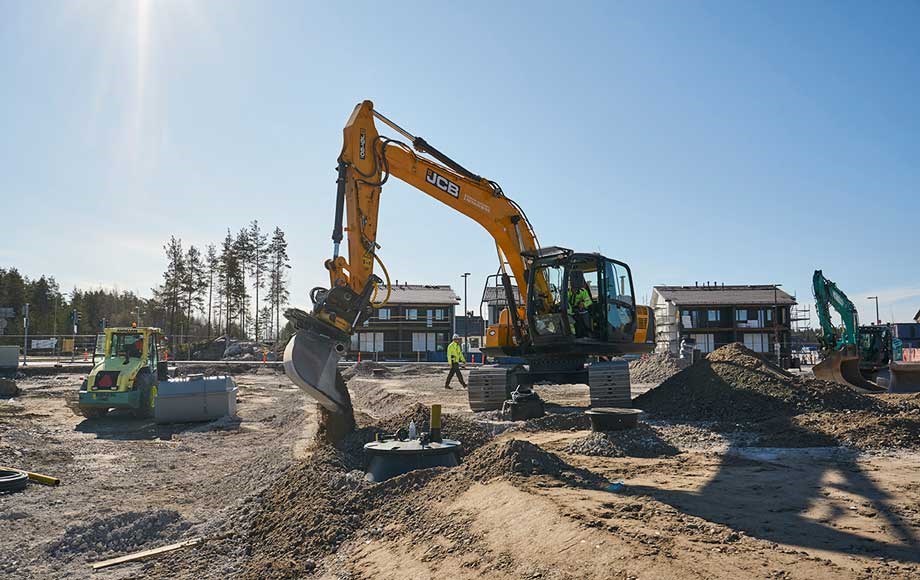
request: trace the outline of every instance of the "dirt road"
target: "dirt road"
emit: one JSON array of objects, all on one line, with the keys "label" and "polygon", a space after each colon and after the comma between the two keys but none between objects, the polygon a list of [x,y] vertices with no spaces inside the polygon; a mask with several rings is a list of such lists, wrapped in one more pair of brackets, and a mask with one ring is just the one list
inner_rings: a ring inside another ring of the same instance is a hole
[{"label": "dirt road", "polygon": [[[246,498],[260,490],[289,465],[298,449],[301,453],[312,436],[314,405],[281,374],[271,371],[237,376],[239,421],[219,421],[203,425],[157,426],[153,422],[116,414],[101,420],[88,420],[74,414],[68,406],[82,377],[71,374],[31,378],[17,382],[24,393],[13,400],[0,400],[0,464],[46,473],[62,479],[61,487],[30,485],[25,492],[0,496],[0,518],[7,533],[0,534],[0,577],[37,577],[60,578],[89,576],[88,562],[165,544],[180,538],[215,532],[209,526],[224,511],[238,510]],[[99,578],[130,576],[130,568],[95,574]]]}]

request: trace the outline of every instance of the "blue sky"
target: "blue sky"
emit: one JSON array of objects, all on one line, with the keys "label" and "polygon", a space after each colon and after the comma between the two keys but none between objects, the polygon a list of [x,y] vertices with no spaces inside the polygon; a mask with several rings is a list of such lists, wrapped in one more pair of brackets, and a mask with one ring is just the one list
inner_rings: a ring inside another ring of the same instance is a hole
[{"label": "blue sky", "polygon": [[[641,299],[653,286],[708,280],[729,283],[778,283],[810,304],[810,273],[820,267],[852,297],[868,322],[875,314],[868,295],[880,295],[883,319],[908,320],[920,307],[917,229],[920,212],[920,98],[920,5],[915,2],[601,2],[347,2],[122,1],[34,2],[0,0],[0,190],[6,244],[0,245],[0,265],[15,265],[29,275],[54,274],[63,286],[115,286],[148,295],[164,267],[161,245],[171,234],[201,246],[254,219],[286,229],[291,244],[293,297],[303,304],[307,288],[325,281],[322,261],[330,255],[336,160],[341,144],[341,129],[355,103],[370,97],[379,110],[480,174],[493,178],[525,208],[544,243],[602,252],[630,263]],[[401,183],[390,181],[383,194],[379,233],[380,253],[395,279],[462,286],[461,273],[470,271],[470,302],[477,302],[484,276],[496,270],[494,245],[480,227]]]}]

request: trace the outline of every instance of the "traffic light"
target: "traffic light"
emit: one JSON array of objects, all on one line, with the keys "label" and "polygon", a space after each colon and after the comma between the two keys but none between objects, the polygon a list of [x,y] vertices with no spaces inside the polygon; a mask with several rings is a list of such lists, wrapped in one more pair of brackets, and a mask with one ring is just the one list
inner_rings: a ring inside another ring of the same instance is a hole
[{"label": "traffic light", "polygon": [[82,318],[81,314],[77,309],[73,309],[70,315],[70,323],[74,328],[76,333],[76,328],[79,324]]}]

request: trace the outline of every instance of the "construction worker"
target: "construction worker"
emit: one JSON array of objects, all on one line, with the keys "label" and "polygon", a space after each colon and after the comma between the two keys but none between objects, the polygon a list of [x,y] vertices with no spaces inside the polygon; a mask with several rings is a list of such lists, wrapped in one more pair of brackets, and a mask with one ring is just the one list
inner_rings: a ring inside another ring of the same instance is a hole
[{"label": "construction worker", "polygon": [[454,334],[452,339],[447,348],[447,357],[451,367],[445,383],[445,389],[452,389],[450,385],[452,378],[456,375],[462,387],[467,389],[467,386],[460,370],[460,363],[465,364],[466,362],[460,343],[461,338],[458,334]]},{"label": "construction worker", "polygon": [[582,337],[588,335],[591,329],[589,309],[593,302],[585,280],[583,274],[576,270],[572,272],[571,281],[571,286],[568,292],[568,312],[572,325],[572,332],[578,337]]}]

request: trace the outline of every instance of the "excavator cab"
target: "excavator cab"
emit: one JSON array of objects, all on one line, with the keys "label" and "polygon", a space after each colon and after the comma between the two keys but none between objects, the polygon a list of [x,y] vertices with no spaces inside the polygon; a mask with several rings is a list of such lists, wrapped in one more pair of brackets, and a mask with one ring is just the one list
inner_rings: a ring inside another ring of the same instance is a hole
[{"label": "excavator cab", "polygon": [[585,254],[558,247],[552,247],[522,254],[530,260],[527,305],[528,329],[534,346],[576,345],[583,354],[608,354],[621,348],[610,349],[611,345],[633,344],[637,317],[631,273],[627,265],[595,253]]}]

